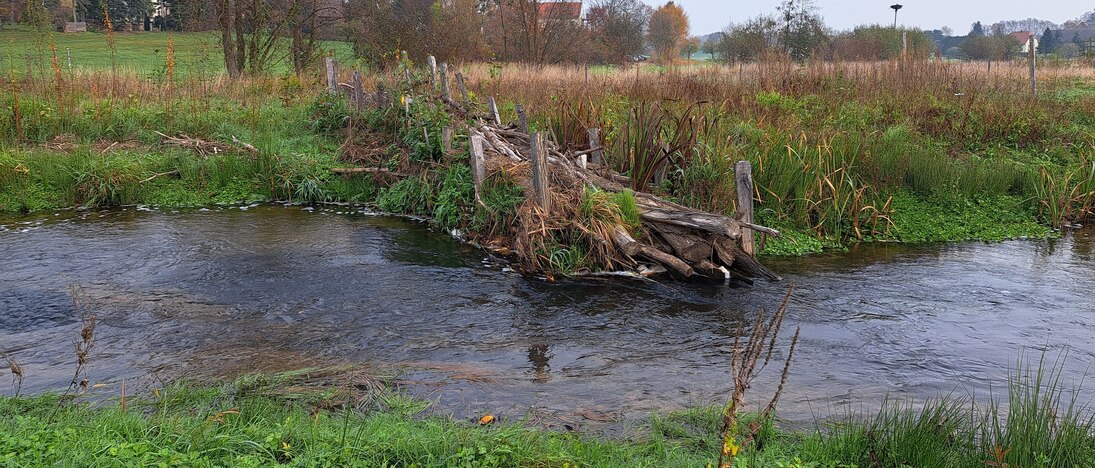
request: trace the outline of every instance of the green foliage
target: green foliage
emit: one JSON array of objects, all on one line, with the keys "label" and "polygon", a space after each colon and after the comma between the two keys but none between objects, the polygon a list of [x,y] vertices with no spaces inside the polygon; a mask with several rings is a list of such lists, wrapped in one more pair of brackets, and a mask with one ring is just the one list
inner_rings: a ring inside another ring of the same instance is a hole
[{"label": "green foliage", "polygon": [[1050,229],[1035,221],[1031,206],[1020,198],[1004,195],[973,197],[963,195],[919,197],[906,192],[900,192],[893,195],[894,212],[893,216],[894,228],[890,235],[879,238],[890,238],[907,242],[930,242],[974,240],[997,241],[1021,237],[1045,237],[1053,235]]},{"label": "green foliage", "polygon": [[433,194],[432,189],[428,183],[421,178],[411,177],[399,181],[387,189],[382,191],[377,199],[377,205],[383,210],[387,212],[414,215],[426,215],[431,214],[431,208],[433,204]]},{"label": "green foliage", "polygon": [[524,189],[503,172],[489,177],[484,181],[481,193],[481,198],[485,207],[477,207],[472,220],[471,228],[493,234],[503,234],[509,232],[509,228],[516,216],[517,208],[525,201]]},{"label": "green foliage", "polygon": [[350,110],[346,99],[341,95],[330,93],[321,93],[310,105],[307,111],[311,121],[313,131],[319,133],[333,135],[337,133],[348,126],[350,118]]},{"label": "green foliage", "polygon": [[474,189],[470,167],[460,164],[453,164],[447,169],[442,178],[433,214],[433,219],[435,223],[444,228],[450,230],[458,227],[470,218],[470,214],[474,208]]}]

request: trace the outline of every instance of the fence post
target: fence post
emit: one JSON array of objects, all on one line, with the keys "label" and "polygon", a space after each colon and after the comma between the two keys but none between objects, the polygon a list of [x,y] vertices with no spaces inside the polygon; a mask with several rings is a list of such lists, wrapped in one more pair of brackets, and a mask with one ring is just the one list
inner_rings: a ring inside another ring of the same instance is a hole
[{"label": "fence post", "polygon": [[517,130],[522,133],[528,133],[528,123],[526,114],[524,106],[521,104],[515,104],[515,110],[517,114]]},{"label": "fence post", "polygon": [[468,99],[468,92],[461,72],[455,72],[455,79],[458,87],[461,94],[462,102],[467,103]]},{"label": "fence post", "polygon": [[590,162],[593,164],[602,164],[603,151],[601,149],[597,149],[600,145],[599,134],[600,128],[590,128],[587,130],[590,148],[595,150],[590,155],[591,157]]},{"label": "fence post", "polygon": [[492,96],[488,98],[488,107],[495,125],[501,125],[501,120],[495,98]]},{"label": "fence post", "polygon": [[327,84],[328,90],[331,93],[337,93],[337,62],[333,58],[328,56],[325,60]]},{"label": "fence post", "polygon": [[442,143],[443,151],[446,156],[452,152],[453,129],[450,125],[442,128]]},{"label": "fence post", "polygon": [[360,112],[364,110],[364,93],[361,73],[356,70],[352,72],[353,100],[357,112]]},{"label": "fence post", "polygon": [[907,31],[902,31],[902,58],[905,58],[907,56],[908,48],[908,44]]},{"label": "fence post", "polygon": [[[751,162],[742,160],[736,163],[735,170],[735,177],[737,196],[737,216],[740,221],[752,224],[754,211],[753,208],[753,182],[751,174]],[[750,255],[754,255],[755,251],[754,240],[754,234],[752,229],[744,228],[740,239],[743,251]]]},{"label": "fence post", "polygon": [[430,81],[431,85],[436,91],[438,87],[437,77],[438,73],[437,61],[435,57],[430,54],[427,58],[429,69],[430,67]]},{"label": "fence post", "polygon": [[447,63],[442,62],[440,65],[439,72],[440,84],[443,101],[447,102],[451,100],[450,92],[448,82],[448,67]]},{"label": "fence post", "polygon": [[470,162],[473,175],[473,180],[475,197],[477,201],[481,201],[480,194],[482,184],[486,176],[485,157],[483,147],[483,137],[480,135],[472,135],[470,139],[470,144],[471,148],[470,155]]},{"label": "fence post", "polygon": [[1036,61],[1035,35],[1032,32],[1028,40],[1029,76],[1032,99],[1037,97]]},{"label": "fence post", "polygon": [[547,161],[546,152],[544,147],[541,133],[537,132],[530,135],[530,154],[533,186],[536,203],[546,212],[550,212],[551,204],[549,181],[549,169]]},{"label": "fence post", "polygon": [[383,82],[378,81],[376,85],[376,106],[377,110],[381,110],[385,106],[387,105],[385,88]]}]

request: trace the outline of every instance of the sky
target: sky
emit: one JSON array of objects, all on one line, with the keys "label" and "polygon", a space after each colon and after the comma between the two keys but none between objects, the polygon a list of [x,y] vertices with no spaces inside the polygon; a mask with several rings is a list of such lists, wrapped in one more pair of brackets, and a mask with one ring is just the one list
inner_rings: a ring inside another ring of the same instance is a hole
[{"label": "sky", "polygon": [[[864,24],[877,24],[892,25],[894,18],[890,5],[897,3],[904,4],[898,15],[898,24],[928,30],[949,26],[958,34],[966,34],[973,22],[980,21],[986,25],[1003,20],[1017,20],[1033,17],[1060,23],[1077,17],[1095,8],[1095,3],[1090,0],[1028,0],[1024,1],[1002,0],[815,0],[816,4],[827,25],[838,30],[849,29],[854,26]],[[722,30],[729,22],[739,22],[761,14],[773,14],[780,0],[675,0],[688,12],[694,35],[703,35]],[[664,4],[665,0],[643,0],[655,7]]]}]

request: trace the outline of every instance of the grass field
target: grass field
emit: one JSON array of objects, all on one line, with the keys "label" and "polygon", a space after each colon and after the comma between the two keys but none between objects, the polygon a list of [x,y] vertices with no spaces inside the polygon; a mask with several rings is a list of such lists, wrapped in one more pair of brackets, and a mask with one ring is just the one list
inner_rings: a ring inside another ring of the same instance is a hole
[{"label": "grass field", "polygon": [[[5,71],[12,62],[19,68],[43,69],[49,72],[51,52],[49,48],[50,40],[54,41],[62,68],[67,70],[70,56],[73,70],[109,70],[114,63],[119,70],[147,77],[163,73],[166,67],[166,56],[170,39],[174,41],[177,74],[181,76],[221,74],[225,70],[218,35],[212,32],[149,32],[115,33],[116,44],[113,56],[106,33],[92,32],[67,34],[54,32],[40,34],[28,27],[4,27],[0,34],[3,45],[0,51]],[[349,43],[328,41],[320,46],[326,51],[323,55],[333,55],[344,63],[353,63],[352,52]],[[277,61],[272,73],[282,75],[290,69],[283,55]]]}]

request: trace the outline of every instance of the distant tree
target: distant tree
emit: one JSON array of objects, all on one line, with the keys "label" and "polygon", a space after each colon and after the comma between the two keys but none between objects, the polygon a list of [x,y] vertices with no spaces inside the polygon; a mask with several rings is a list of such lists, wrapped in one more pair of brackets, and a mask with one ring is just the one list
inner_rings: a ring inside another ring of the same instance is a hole
[{"label": "distant tree", "polygon": [[712,46],[713,55],[717,60],[728,63],[740,61],[753,61],[759,59],[777,44],[779,33],[777,20],[770,16],[760,16],[739,24],[731,24],[724,30],[722,35]]},{"label": "distant tree", "polygon": [[980,21],[977,21],[971,26],[971,30],[968,36],[984,36],[984,29]]},{"label": "distant tree", "polygon": [[131,24],[143,21],[148,14],[150,7],[150,0],[84,0],[76,3],[77,13],[80,18],[93,25],[101,27],[105,26],[104,10],[109,13],[114,30],[123,30],[127,24]]},{"label": "distant tree", "polygon": [[971,36],[960,46],[966,58],[973,60],[1001,60],[1017,53],[1020,49],[1020,43],[1012,36],[1009,35],[1005,36]]},{"label": "distant tree", "polygon": [[681,7],[671,1],[654,11],[650,18],[647,36],[649,42],[653,47],[659,59],[667,63],[672,62],[677,57],[689,31],[689,19]]},{"label": "distant tree", "polygon": [[1048,26],[1043,32],[1039,41],[1038,52],[1042,54],[1048,54],[1055,50],[1060,44],[1055,31]]},{"label": "distant tree", "polygon": [[[483,17],[479,13],[479,2],[475,0],[454,0],[446,2],[435,2],[431,0],[352,0],[348,7],[347,27],[356,55],[371,65],[383,66],[395,60],[402,51],[406,51],[413,60],[425,60],[426,55],[434,55],[439,61],[452,62],[485,58],[487,48],[483,30]],[[535,21],[524,21],[526,34],[520,37],[542,39],[539,34],[543,31]],[[506,15],[506,21],[514,20],[518,11],[527,13],[526,9],[516,10],[496,11],[497,15]],[[526,49],[522,50],[530,55],[520,55],[520,59],[535,57]],[[513,42],[513,50],[518,51],[518,45]],[[499,35],[500,40],[508,38]],[[528,43],[537,44],[534,39]]]},{"label": "distant tree", "polygon": [[948,26],[941,26],[940,30],[944,36],[948,37],[953,36],[954,32],[953,29]]},{"label": "distant tree", "polygon": [[915,58],[928,58],[936,49],[935,43],[927,33],[914,29],[900,29],[896,30],[888,26],[875,25],[857,27],[852,31],[841,33],[832,39],[832,50],[834,57],[847,60],[887,60],[900,57],[903,50],[903,34],[908,40],[908,56]]},{"label": "distant tree", "polygon": [[779,43],[793,59],[801,61],[807,59],[815,51],[821,48],[828,41],[828,37],[823,20],[819,14],[816,6],[812,0],[784,0],[777,8],[782,25],[779,37]]},{"label": "distant tree", "polygon": [[692,56],[700,51],[702,46],[702,40],[698,37],[694,36],[686,39],[682,48],[682,52],[686,57],[687,59],[691,60]]},{"label": "distant tree", "polygon": [[1073,59],[1079,56],[1080,52],[1080,48],[1077,44],[1070,42],[1066,42],[1059,45],[1054,51],[1060,58],[1067,59]]},{"label": "distant tree", "polygon": [[[588,32],[584,25],[565,18],[551,17],[565,11],[551,6],[552,2],[537,0],[487,0],[488,12],[484,27],[489,50],[504,60],[540,64],[586,61],[590,50]],[[389,27],[406,29],[408,24],[393,24]]]},{"label": "distant tree", "polygon": [[641,54],[645,44],[645,32],[653,9],[640,0],[594,0],[587,13],[586,18],[598,55],[594,60],[611,63],[622,63],[630,57]]}]

